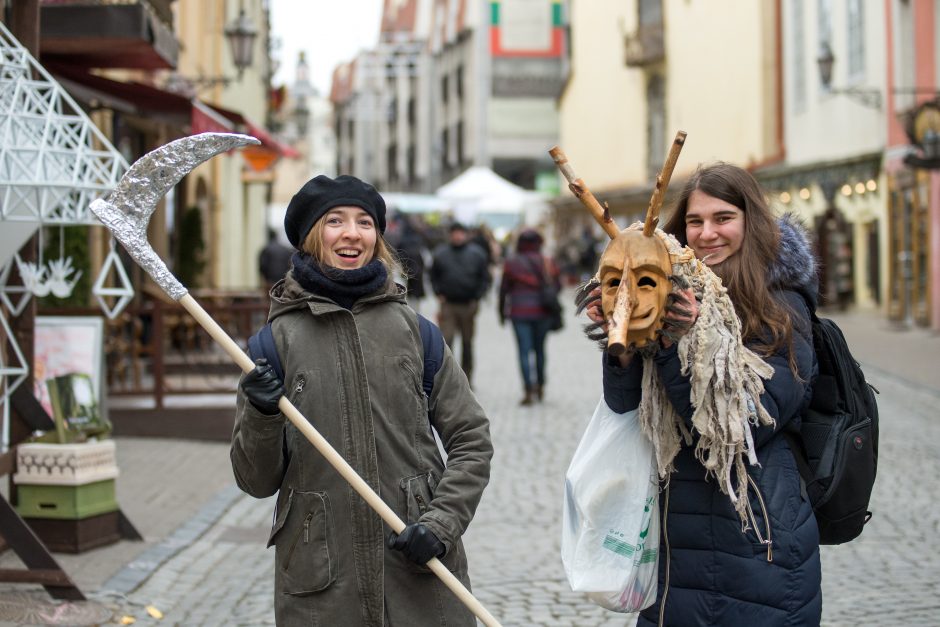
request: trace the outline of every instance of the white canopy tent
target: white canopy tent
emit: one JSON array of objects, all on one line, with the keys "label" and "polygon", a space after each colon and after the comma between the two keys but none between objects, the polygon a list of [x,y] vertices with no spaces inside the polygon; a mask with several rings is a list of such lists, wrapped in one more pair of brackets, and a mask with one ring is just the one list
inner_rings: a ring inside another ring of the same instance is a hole
[{"label": "white canopy tent", "polygon": [[458,220],[471,224],[481,222],[485,223],[493,229],[498,239],[519,225],[536,222],[547,207],[545,200],[540,193],[527,190],[501,177],[487,167],[473,166],[451,181],[438,189],[437,196],[453,203],[455,216]]},{"label": "white canopy tent", "polygon": [[438,196],[426,194],[391,192],[381,192],[389,211],[395,210],[404,213],[426,214],[431,213],[449,213],[452,209],[452,203]]}]

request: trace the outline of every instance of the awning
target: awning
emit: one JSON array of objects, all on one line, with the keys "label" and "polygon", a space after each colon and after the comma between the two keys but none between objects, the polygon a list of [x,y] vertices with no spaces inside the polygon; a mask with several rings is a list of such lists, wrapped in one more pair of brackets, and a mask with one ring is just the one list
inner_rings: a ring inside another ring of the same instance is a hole
[{"label": "awning", "polygon": [[206,103],[206,106],[233,124],[236,132],[242,132],[255,137],[262,142],[261,146],[246,146],[242,152],[249,152],[250,148],[255,150],[266,149],[275,153],[277,157],[298,158],[302,155],[294,148],[275,139],[267,130],[251,121],[240,113],[214,105]]},{"label": "awning", "polygon": [[192,106],[191,100],[184,96],[141,83],[116,81],[70,68],[53,65],[46,67],[61,85],[75,98],[94,108],[102,106],[127,114],[156,118],[160,121],[176,125],[182,129],[189,126]]},{"label": "awning", "polygon": [[236,112],[141,83],[116,81],[68,68],[52,66],[50,70],[62,86],[75,98],[93,107],[102,106],[127,114],[145,117],[177,126],[184,133],[198,134],[204,132],[237,132],[254,136],[263,143],[259,146],[247,146],[240,149],[252,169],[259,171],[267,169],[280,157],[297,158],[301,156],[297,150],[276,140],[267,130]]}]

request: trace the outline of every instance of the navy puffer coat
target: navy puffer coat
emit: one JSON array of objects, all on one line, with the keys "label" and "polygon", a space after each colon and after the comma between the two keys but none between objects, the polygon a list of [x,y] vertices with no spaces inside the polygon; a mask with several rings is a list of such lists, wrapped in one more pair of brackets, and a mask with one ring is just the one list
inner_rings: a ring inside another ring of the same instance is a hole
[{"label": "navy puffer coat", "polygon": [[[683,446],[675,460],[675,470],[660,495],[661,519],[666,527],[660,541],[659,588],[656,603],[641,614],[638,626],[661,625],[679,627],[712,626],[812,626],[820,624],[822,599],[818,528],[793,456],[782,431],[799,429],[800,413],[807,405],[817,368],[811,337],[809,306],[815,306],[815,263],[803,229],[787,220],[781,220],[782,255],[770,273],[770,285],[776,298],[790,308],[793,322],[793,353],[800,377],[793,377],[786,350],[764,359],[775,369],[772,378],[766,382],[761,402],[775,420],[775,426],[754,429],[759,466],[746,466],[752,484],[748,493],[753,516],[749,528],[742,533],[739,516],[714,479],[706,480],[704,467],[695,458],[693,446]],[[625,370],[614,366],[604,357],[604,392],[608,405],[617,413],[634,409],[639,403],[642,361],[635,358]],[[675,348],[659,351],[654,359],[658,373],[677,412],[691,425],[690,381],[681,374]]]}]

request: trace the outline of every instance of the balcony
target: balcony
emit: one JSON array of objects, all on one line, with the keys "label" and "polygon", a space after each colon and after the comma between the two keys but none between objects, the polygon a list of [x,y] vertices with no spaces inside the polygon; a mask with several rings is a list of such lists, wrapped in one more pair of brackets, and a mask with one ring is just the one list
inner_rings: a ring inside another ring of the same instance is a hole
[{"label": "balcony", "polygon": [[634,33],[624,35],[624,44],[625,64],[629,67],[645,67],[665,60],[664,35],[663,21],[658,21],[640,25]]},{"label": "balcony", "polygon": [[168,4],[165,0],[110,0],[106,2],[47,0],[41,3],[40,26],[40,49],[43,62],[61,63],[86,68],[129,68],[149,70],[176,68],[180,45],[174,35]]}]

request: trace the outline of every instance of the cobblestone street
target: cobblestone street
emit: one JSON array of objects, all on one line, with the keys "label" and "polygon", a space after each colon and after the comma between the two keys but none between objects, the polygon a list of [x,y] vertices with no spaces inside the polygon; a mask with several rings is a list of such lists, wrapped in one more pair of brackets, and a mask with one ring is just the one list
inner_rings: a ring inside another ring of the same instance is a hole
[{"label": "cobblestone street", "polygon": [[[560,522],[564,472],[600,394],[599,353],[580,335],[580,323],[569,316],[564,332],[549,337],[549,384],[544,404],[520,408],[521,389],[510,327],[498,327],[492,301],[484,303],[478,321],[476,390],[490,417],[495,452],[490,483],[466,538],[474,594],[504,626],[620,626],[632,624],[630,617],[603,610],[569,589],[560,561]],[[119,499],[148,540],[61,558],[62,563],[92,600],[114,611],[114,620],[133,615],[137,625],[273,625],[273,551],[264,549],[273,507],[272,500],[258,501],[241,494],[232,484],[227,444],[120,439]],[[845,546],[823,548],[824,625],[936,625],[940,610],[940,560],[930,548],[940,524],[940,425],[935,418],[940,398],[940,383],[908,383],[888,364],[878,367],[865,364],[867,376],[880,391],[881,432],[878,481],[873,504],[874,516],[861,538]],[[156,446],[177,447],[189,456],[183,460],[169,453],[176,466],[160,471],[150,451]],[[0,600],[13,593],[48,599],[40,589],[0,587]],[[923,334],[925,350],[940,356],[940,338]],[[160,620],[149,617],[144,609],[151,604],[165,615]],[[145,484],[153,487],[147,500],[132,492]],[[206,481],[204,488],[186,484],[185,472],[195,473],[188,481]],[[191,513],[177,520],[167,507]],[[99,569],[89,569],[99,555]],[[1,622],[5,625],[33,624],[24,622]],[[122,551],[130,557],[118,564]],[[178,504],[179,494],[190,500]]]}]

